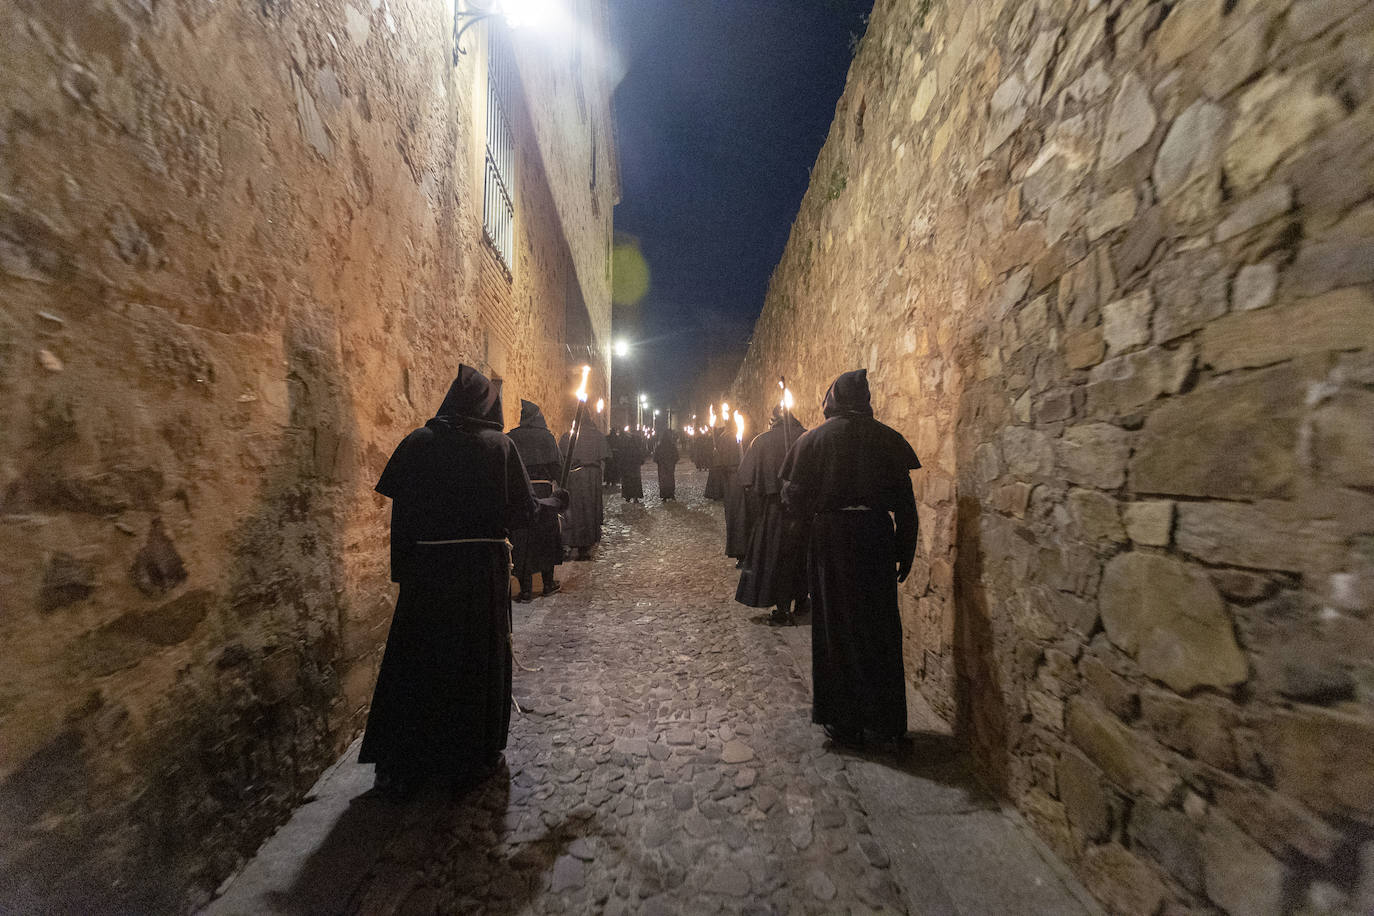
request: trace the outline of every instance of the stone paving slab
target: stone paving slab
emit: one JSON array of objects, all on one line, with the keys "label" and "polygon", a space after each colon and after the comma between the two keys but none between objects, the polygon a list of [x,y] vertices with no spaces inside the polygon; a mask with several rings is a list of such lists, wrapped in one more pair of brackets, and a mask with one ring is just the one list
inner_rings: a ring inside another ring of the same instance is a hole
[{"label": "stone paving slab", "polygon": [[[976,783],[947,735],[925,732],[905,758],[836,753],[810,721],[806,628],[775,629],[756,622],[758,612],[733,604],[736,571],[724,555],[721,507],[700,498],[705,475],[682,468],[677,502],[627,505],[609,490],[606,536],[594,562],[563,566],[564,592],[517,608],[515,694],[523,711],[514,716],[504,772],[455,801],[438,785],[404,807],[358,796],[372,770],[346,761],[211,908],[215,913],[836,913],[972,914],[1093,912],[1016,823]],[[652,466],[646,468],[646,491],[656,492]]]}]

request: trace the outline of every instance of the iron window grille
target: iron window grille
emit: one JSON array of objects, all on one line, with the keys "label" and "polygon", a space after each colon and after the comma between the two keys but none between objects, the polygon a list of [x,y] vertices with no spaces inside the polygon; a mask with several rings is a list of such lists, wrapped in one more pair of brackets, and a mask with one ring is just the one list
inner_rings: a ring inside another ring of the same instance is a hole
[{"label": "iron window grille", "polygon": [[513,272],[514,196],[515,159],[513,135],[506,112],[506,101],[510,99],[513,86],[513,75],[509,50],[499,28],[491,23],[488,30],[488,71],[483,223],[484,233],[508,272]]}]

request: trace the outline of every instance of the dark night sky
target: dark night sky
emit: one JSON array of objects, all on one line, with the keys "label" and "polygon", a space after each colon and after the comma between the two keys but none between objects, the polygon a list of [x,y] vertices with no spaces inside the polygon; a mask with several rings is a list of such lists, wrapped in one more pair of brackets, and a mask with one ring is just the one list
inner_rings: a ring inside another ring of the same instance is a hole
[{"label": "dark night sky", "polygon": [[861,35],[872,0],[611,0],[612,34],[626,71],[614,97],[623,200],[615,210],[615,230],[638,237],[650,272],[650,290],[639,306],[638,324],[617,325],[616,334],[637,342],[629,375],[660,404],[686,396],[708,353],[731,349],[741,356],[809,179],[809,171],[826,136],[851,58],[851,35]]}]

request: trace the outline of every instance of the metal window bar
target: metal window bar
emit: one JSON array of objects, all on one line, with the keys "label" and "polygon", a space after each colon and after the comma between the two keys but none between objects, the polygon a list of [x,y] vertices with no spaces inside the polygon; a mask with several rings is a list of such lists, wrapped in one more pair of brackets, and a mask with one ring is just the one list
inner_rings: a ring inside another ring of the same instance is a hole
[{"label": "metal window bar", "polygon": [[496,250],[507,270],[513,272],[513,243],[514,147],[513,134],[506,114],[504,100],[509,98],[512,85],[510,62],[503,38],[495,28],[490,28],[488,35],[488,80],[483,224],[486,237]]}]

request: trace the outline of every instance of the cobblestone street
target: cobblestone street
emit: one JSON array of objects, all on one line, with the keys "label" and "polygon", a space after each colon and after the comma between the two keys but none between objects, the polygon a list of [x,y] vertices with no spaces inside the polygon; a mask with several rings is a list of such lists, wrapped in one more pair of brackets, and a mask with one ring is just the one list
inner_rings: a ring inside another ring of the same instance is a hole
[{"label": "cobblestone street", "polygon": [[500,913],[900,912],[921,913],[1072,913],[1092,911],[1023,827],[974,786],[946,736],[919,733],[907,757],[839,754],[810,722],[806,627],[779,629],[762,624],[759,612],[733,603],[735,564],[722,555],[722,508],[701,498],[705,474],[679,469],[679,501],[661,504],[650,464],[644,506],[624,504],[617,491],[608,490],[606,536],[593,562],[563,565],[564,592],[517,608],[515,693],[522,711],[514,714],[504,773],[454,803],[436,789],[402,809],[358,794],[369,785],[371,769],[344,760],[314,793],[320,816],[286,826],[212,908],[212,912]]}]

